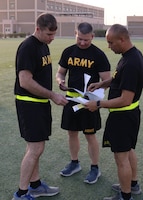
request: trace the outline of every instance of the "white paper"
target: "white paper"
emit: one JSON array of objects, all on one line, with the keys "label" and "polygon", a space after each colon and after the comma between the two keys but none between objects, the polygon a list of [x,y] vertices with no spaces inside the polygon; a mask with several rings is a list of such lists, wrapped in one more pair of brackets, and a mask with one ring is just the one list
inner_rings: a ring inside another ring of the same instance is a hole
[{"label": "white paper", "polygon": [[[87,91],[87,85],[91,77],[90,75],[86,74],[84,74],[84,92],[83,92],[79,90],[74,88],[69,88],[71,89],[82,95],[83,97],[68,97],[65,99],[72,101],[79,103],[80,104],[78,104],[74,106],[73,107],[74,112],[75,112],[80,109],[83,108],[84,108],[84,104],[88,102],[90,100],[99,101],[97,100],[102,100],[104,97],[104,90],[103,88],[97,89],[94,91],[93,92]],[[84,98],[86,96],[87,96],[89,100],[88,100]]]},{"label": "white paper", "polygon": [[75,112],[85,107],[84,106],[83,104],[78,104],[72,107],[74,111]]},{"label": "white paper", "polygon": [[103,99],[105,95],[104,94],[104,89],[102,88],[100,88],[95,90],[92,92],[88,91],[85,93],[85,97],[86,95],[89,99],[90,100],[99,101],[97,100],[102,100]]},{"label": "white paper", "polygon": [[77,89],[73,88],[69,88],[69,90],[73,90],[82,95],[83,97],[85,94],[87,89],[87,85],[91,77],[90,75],[86,74],[84,74],[84,92],[81,91]]},{"label": "white paper", "polygon": [[87,89],[87,85],[91,77],[90,75],[86,74],[84,74],[84,94],[85,94]]}]

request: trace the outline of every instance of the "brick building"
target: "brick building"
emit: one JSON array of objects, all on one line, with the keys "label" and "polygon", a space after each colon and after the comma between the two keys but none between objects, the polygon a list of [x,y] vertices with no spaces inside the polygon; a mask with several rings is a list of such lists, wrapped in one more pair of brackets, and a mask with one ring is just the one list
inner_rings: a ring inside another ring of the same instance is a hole
[{"label": "brick building", "polygon": [[143,16],[127,16],[127,24],[128,30],[131,36],[142,37],[143,37]]},{"label": "brick building", "polygon": [[43,12],[48,12],[52,14],[56,17],[58,23],[58,27],[57,36],[73,36],[75,27],[81,22],[86,21],[92,24],[93,28],[96,29],[103,29],[104,25],[104,8],[97,7],[88,5],[65,0],[0,0],[0,33],[6,34],[13,33],[24,33],[29,34],[33,33],[35,26],[35,21],[38,15],[42,13]]}]

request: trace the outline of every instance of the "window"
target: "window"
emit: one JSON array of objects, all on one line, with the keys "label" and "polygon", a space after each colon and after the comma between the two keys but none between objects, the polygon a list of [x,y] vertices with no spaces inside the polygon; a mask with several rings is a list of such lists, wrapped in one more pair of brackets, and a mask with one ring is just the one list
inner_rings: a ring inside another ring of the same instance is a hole
[{"label": "window", "polygon": [[10,3],[9,5],[9,9],[15,9],[15,3]]}]

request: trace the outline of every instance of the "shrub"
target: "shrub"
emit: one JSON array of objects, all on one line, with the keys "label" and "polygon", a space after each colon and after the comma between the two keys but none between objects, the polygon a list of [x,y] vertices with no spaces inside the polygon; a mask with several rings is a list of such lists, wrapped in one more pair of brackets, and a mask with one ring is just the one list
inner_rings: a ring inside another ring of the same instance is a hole
[{"label": "shrub", "polygon": [[96,37],[105,37],[106,30],[94,30],[94,33]]}]

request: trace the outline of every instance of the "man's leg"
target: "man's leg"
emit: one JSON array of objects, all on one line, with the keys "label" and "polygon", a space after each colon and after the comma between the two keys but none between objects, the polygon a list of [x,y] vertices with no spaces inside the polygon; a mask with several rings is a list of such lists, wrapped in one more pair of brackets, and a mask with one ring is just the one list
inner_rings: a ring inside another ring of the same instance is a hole
[{"label": "man's leg", "polygon": [[99,157],[99,145],[97,140],[95,134],[92,134],[88,135],[88,134],[84,136],[86,137],[88,144],[88,150],[91,161],[91,164],[94,165],[98,165]]},{"label": "man's leg", "polygon": [[80,144],[79,140],[78,133],[77,131],[68,131],[69,137],[69,147],[71,158],[71,160],[78,160],[78,153],[80,149]]},{"label": "man's leg", "polygon": [[126,152],[114,153],[114,157],[116,162],[118,174],[118,176],[121,188],[121,191],[125,193],[131,193],[131,184],[132,174],[132,170],[129,158],[130,152],[129,150],[128,152]]},{"label": "man's leg", "polygon": [[42,153],[43,153],[45,145],[45,142],[43,141],[41,142],[29,142],[27,143],[27,147],[26,152],[21,164],[20,176],[20,180],[19,187],[20,189],[25,190],[27,189],[30,181],[35,181],[39,179],[39,158]]},{"label": "man's leg", "polygon": [[80,171],[81,171],[81,167],[78,160],[78,153],[80,148],[80,144],[78,135],[78,131],[68,131],[69,137],[69,149],[71,158],[71,162],[67,165],[66,164],[65,168],[60,171],[60,174],[63,176],[67,177],[72,175]]},{"label": "man's leg", "polygon": [[95,134],[89,134],[85,135],[85,136],[88,142],[88,150],[91,161],[91,168],[89,172],[84,181],[86,183],[91,184],[96,183],[101,174],[101,173],[98,167],[99,155],[99,145],[97,140]]},{"label": "man's leg", "polygon": [[[22,162],[21,167],[20,186],[19,186],[23,191],[23,188],[28,188],[29,191],[29,193],[32,197],[49,196],[53,196],[58,194],[59,192],[59,188],[57,187],[52,187],[43,182],[41,182],[39,175],[39,159],[44,150],[45,145],[45,141],[42,142],[35,142],[29,143],[28,142],[26,151],[27,150]],[[30,186],[28,187],[28,186],[30,182]]]},{"label": "man's leg", "polygon": [[135,152],[134,149],[130,149],[132,150],[129,152],[129,159],[132,170],[132,181],[137,181],[137,157]]},{"label": "man's leg", "polygon": [[132,200],[131,193],[131,184],[132,174],[132,170],[129,157],[130,153],[130,151],[126,152],[124,152],[114,153],[114,157],[116,162],[117,167],[118,175],[120,186],[121,191],[119,191],[115,197],[105,197],[104,200],[122,199],[128,200]]}]

